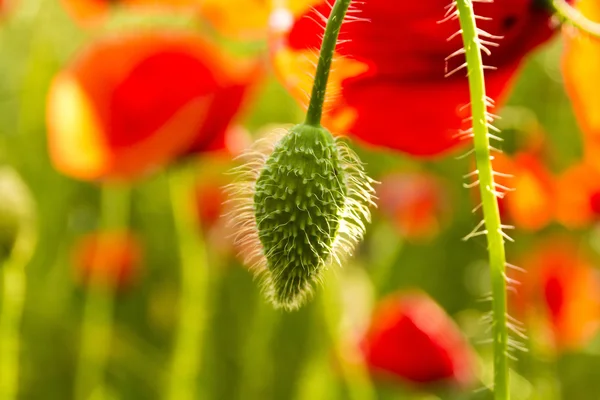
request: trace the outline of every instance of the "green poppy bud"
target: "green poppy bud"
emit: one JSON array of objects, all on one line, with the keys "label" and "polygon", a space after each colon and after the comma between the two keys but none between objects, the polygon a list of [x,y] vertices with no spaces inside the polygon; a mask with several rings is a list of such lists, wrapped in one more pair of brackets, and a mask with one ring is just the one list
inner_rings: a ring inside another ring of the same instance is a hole
[{"label": "green poppy bud", "polygon": [[369,207],[373,201],[372,181],[366,175],[362,165],[355,154],[339,139],[334,139],[330,132],[323,128],[300,123],[284,134],[260,141],[248,155],[247,164],[238,169],[241,178],[229,188],[235,206],[230,214],[237,231],[236,239],[246,251],[246,258],[262,277],[266,294],[275,307],[293,310],[303,304],[321,278],[324,269],[334,261],[340,262],[344,255],[352,252],[356,243],[364,236],[365,227],[364,222],[370,219]]}]

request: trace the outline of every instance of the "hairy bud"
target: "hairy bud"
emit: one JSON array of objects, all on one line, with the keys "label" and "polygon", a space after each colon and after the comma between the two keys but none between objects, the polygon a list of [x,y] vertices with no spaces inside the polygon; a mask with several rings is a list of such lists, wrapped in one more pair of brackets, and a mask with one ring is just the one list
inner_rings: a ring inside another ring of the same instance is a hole
[{"label": "hairy bud", "polygon": [[229,189],[234,207],[230,214],[237,231],[236,240],[241,246],[247,262],[251,264],[262,277],[266,293],[272,303],[277,307],[290,310],[298,308],[307,298],[322,275],[323,270],[333,261],[339,262],[344,254],[349,254],[365,232],[364,222],[370,219],[369,207],[372,203],[373,195],[372,182],[365,174],[362,165],[355,154],[342,142],[335,138],[324,128],[301,124],[293,127],[290,131],[261,140],[247,156],[247,163],[238,169],[241,177]]}]

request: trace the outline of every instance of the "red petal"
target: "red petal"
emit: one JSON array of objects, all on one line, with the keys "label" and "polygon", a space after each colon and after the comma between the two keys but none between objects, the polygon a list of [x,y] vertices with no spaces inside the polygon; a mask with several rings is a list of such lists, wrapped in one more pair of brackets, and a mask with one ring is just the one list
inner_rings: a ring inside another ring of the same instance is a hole
[{"label": "red petal", "polygon": [[416,383],[430,383],[442,380],[449,380],[461,384],[471,383],[474,377],[473,370],[473,357],[471,351],[457,328],[443,310],[430,298],[424,294],[418,293],[399,293],[384,300],[375,311],[369,332],[364,342],[364,351],[367,362],[373,369]]},{"label": "red petal", "polygon": [[[468,87],[463,72],[444,79],[445,67],[451,70],[463,62],[465,57],[454,57],[447,66],[445,58],[463,46],[459,35],[450,41],[446,40],[459,29],[456,20],[440,24],[447,2],[443,0],[420,2],[401,2],[390,0],[373,0],[357,6],[362,12],[356,16],[367,18],[370,22],[352,22],[342,26],[340,39],[347,40],[338,48],[338,57],[349,58],[368,66],[370,71],[351,78],[346,77],[336,85],[342,88],[341,96],[333,99],[331,110],[334,120],[329,122],[330,126],[352,133],[366,142],[421,156],[436,155],[457,146],[459,142],[453,138],[468,112],[460,112],[461,107],[469,102]],[[548,12],[537,8],[530,0],[512,0],[501,3],[477,3],[475,7],[478,15],[493,18],[489,21],[480,21],[480,27],[492,35],[503,36],[499,48],[491,47],[491,56],[484,56],[485,63],[498,68],[486,74],[488,95],[500,103],[522,58],[534,47],[549,38],[551,34]],[[309,11],[292,26],[287,36],[289,49],[298,52],[317,47],[322,30],[314,20],[320,21],[317,12],[325,16],[329,15],[329,6],[322,1],[315,11]],[[286,74],[293,74],[297,72],[283,69],[280,73],[288,85],[295,79],[285,79]],[[335,120],[335,115],[343,115],[344,125]],[[281,43],[279,38],[274,46],[276,54]]]},{"label": "red petal", "polygon": [[164,33],[144,33],[96,42],[54,80],[48,100],[48,125],[50,153],[55,166],[64,173],[83,179],[111,178],[126,179],[138,176],[150,170],[161,166],[183,153],[223,147],[225,130],[238,111],[246,88],[256,77],[258,70],[255,64],[230,59],[198,36],[185,33]]}]

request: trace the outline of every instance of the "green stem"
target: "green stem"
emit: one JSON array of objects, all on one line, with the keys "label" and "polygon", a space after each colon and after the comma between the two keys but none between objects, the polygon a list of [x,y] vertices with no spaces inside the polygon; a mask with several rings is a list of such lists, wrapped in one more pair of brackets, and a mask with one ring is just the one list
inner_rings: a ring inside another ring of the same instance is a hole
[{"label": "green stem", "polygon": [[[103,398],[103,377],[110,351],[112,335],[112,325],[115,282],[107,282],[106,280],[115,278],[102,273],[102,266],[93,266],[91,271],[85,295],[78,366],[75,379],[75,400],[87,399],[91,397],[98,398]],[[121,187],[106,185],[101,190],[101,210],[100,233],[106,231],[114,229],[122,229],[128,226],[130,206],[130,191],[128,187]],[[103,243],[99,242],[96,248],[95,263],[102,263],[103,257]]]},{"label": "green stem", "polygon": [[244,354],[244,358],[241,382],[240,400],[247,399],[258,399],[264,391],[265,381],[264,376],[265,372],[261,367],[269,363],[269,353],[279,320],[279,314],[275,313],[269,305],[258,299],[255,309],[252,321],[248,331]]},{"label": "green stem", "polygon": [[377,397],[368,369],[361,357],[354,357],[356,360],[351,359],[348,355],[348,350],[339,333],[341,308],[339,303],[341,298],[340,289],[335,280],[330,280],[333,284],[327,285],[323,293],[322,300],[323,304],[319,308],[325,324],[327,336],[331,341],[332,350],[345,383],[348,393],[346,397],[350,400],[375,400]]},{"label": "green stem", "polygon": [[21,224],[17,238],[10,257],[0,267],[0,294],[1,298],[0,305],[0,399],[12,400],[17,398],[20,345],[20,329],[26,290],[26,278],[25,267],[33,255],[36,241],[36,231],[33,221],[24,220]]},{"label": "green stem", "polygon": [[188,167],[184,167],[177,170],[170,171],[169,182],[172,207],[175,226],[178,241],[181,272],[181,296],[179,300],[179,318],[170,369],[166,398],[173,400],[181,400],[203,398],[197,394],[197,382],[199,366],[199,361],[202,357],[202,347],[205,322],[207,316],[206,309],[209,274],[207,258],[205,246],[199,232],[199,220],[194,214],[193,199],[193,190],[195,181],[194,170]]},{"label": "green stem", "polygon": [[320,125],[325,98],[326,94],[327,84],[338,36],[347,11],[352,0],[336,0],[327,22],[320,51],[311,97],[306,117],[305,124],[318,127]]},{"label": "green stem", "polygon": [[494,400],[509,400],[509,374],[507,354],[508,348],[507,315],[507,304],[505,270],[506,265],[504,243],[499,209],[495,189],[494,175],[491,163],[491,153],[488,133],[486,96],[485,83],[480,41],[477,32],[475,15],[473,9],[472,0],[456,0],[467,64],[470,94],[475,153],[484,218],[488,247],[492,293],[494,360]]},{"label": "green stem", "polygon": [[561,18],[580,30],[596,38],[600,38],[600,23],[592,21],[586,17],[578,10],[564,0],[550,0],[552,4],[551,5],[555,11]]}]

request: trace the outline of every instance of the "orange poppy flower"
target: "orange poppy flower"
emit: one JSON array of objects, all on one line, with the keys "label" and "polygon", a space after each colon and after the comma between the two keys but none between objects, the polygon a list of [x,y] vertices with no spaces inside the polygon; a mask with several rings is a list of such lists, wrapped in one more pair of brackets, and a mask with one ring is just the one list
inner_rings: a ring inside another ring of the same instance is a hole
[{"label": "orange poppy flower", "polygon": [[[356,6],[361,12],[349,15],[366,19],[370,22],[352,21],[342,26],[337,54],[334,60],[334,71],[330,78],[329,105],[325,123],[332,131],[349,133],[370,144],[391,148],[417,156],[438,155],[456,147],[460,141],[456,136],[470,112],[464,105],[469,103],[468,83],[462,72],[445,78],[445,68],[450,71],[461,65],[464,59],[458,56],[446,61],[446,57],[463,47],[460,36],[454,34],[459,30],[458,22],[454,20],[439,24],[448,2],[444,0],[412,2],[392,0],[366,1]],[[487,18],[478,20],[479,27],[490,34],[504,37],[484,60],[486,64],[497,68],[486,73],[488,95],[500,104],[508,91],[510,82],[525,55],[552,35],[549,10],[531,0],[507,0],[502,2],[479,2],[474,5],[478,16]],[[306,76],[317,56],[313,49],[318,48],[322,31],[320,15],[328,16],[331,8],[327,1],[315,1],[315,9],[305,9],[302,13],[277,9],[271,20],[272,31],[271,46],[275,68],[284,84],[301,100],[310,91],[311,78]]]},{"label": "orange poppy flower", "polygon": [[457,327],[441,307],[426,294],[419,292],[398,292],[384,299],[375,310],[369,330],[362,344],[366,362],[374,372],[401,379],[412,383],[423,384],[444,381],[460,385],[469,385],[475,381],[475,360],[473,352]]},{"label": "orange poppy flower", "polygon": [[86,26],[92,26],[103,22],[114,8],[119,7],[136,7],[140,9],[148,10],[165,9],[181,11],[193,11],[198,8],[199,1],[195,0],[61,0],[61,3],[70,16],[81,25]]},{"label": "orange poppy flower", "polygon": [[527,270],[527,274],[522,275],[522,284],[518,291],[517,305],[530,316],[536,318],[540,316],[540,305],[544,311],[554,334],[554,340],[556,345],[561,348],[571,348],[578,347],[586,343],[600,329],[600,282],[597,270],[591,266],[589,262],[582,257],[575,244],[566,238],[554,238],[545,242],[525,258],[519,265]]},{"label": "orange poppy flower", "polygon": [[125,289],[133,284],[139,272],[142,256],[142,247],[138,240],[131,232],[123,231],[106,231],[93,233],[82,237],[76,242],[73,252],[73,263],[76,280],[81,284],[88,284],[92,278],[99,284],[110,285],[116,289]]},{"label": "orange poppy flower", "polygon": [[[600,39],[594,38],[575,29],[565,29],[565,47],[562,65],[566,88],[572,102],[576,116],[590,147],[594,148],[596,157],[600,146],[600,99],[597,94],[597,88],[600,83],[598,71],[600,71]],[[600,20],[600,3],[595,0],[578,0],[573,4],[581,13],[590,19],[596,21]]]},{"label": "orange poppy flower", "polygon": [[132,179],[160,166],[185,153],[223,148],[226,128],[240,109],[246,90],[259,74],[257,63],[232,59],[196,35],[182,32],[146,32],[105,39],[93,43],[68,66],[56,76],[50,88],[47,107],[48,142],[51,159],[56,168],[67,175],[82,179]]},{"label": "orange poppy flower", "polygon": [[581,228],[600,220],[600,171],[586,163],[580,163],[569,168],[558,177],[557,184],[557,196],[556,217],[559,222],[569,228]]},{"label": "orange poppy flower", "polygon": [[505,197],[499,200],[502,216],[508,218],[504,222],[514,223],[518,228],[532,231],[541,229],[548,225],[554,217],[555,203],[555,184],[552,175],[535,155],[527,153],[518,153],[512,158],[504,154],[494,154],[493,166],[495,171],[502,174],[495,177],[496,183],[512,190],[507,193],[505,189],[499,187],[499,191],[505,193]]},{"label": "orange poppy flower", "polygon": [[431,238],[438,234],[443,225],[448,222],[451,208],[449,195],[438,178],[430,174],[418,173],[397,173],[384,176],[377,188],[377,195],[379,199],[379,207],[394,223],[402,235],[410,239],[424,239]]}]

